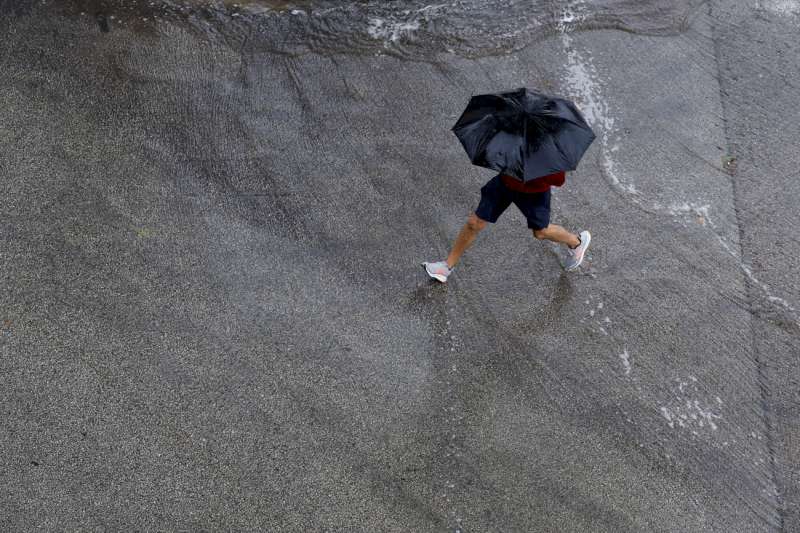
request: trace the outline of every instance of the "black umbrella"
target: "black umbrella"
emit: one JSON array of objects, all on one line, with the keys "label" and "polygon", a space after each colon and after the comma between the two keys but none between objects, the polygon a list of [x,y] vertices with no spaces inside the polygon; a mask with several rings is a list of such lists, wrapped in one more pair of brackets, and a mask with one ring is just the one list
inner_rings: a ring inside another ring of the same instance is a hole
[{"label": "black umbrella", "polygon": [[464,147],[473,164],[498,171],[526,182],[548,174],[575,169],[581,157],[596,137],[573,103],[567,100],[520,88],[516,91],[497,94],[478,95],[471,98],[467,107],[452,129]]}]

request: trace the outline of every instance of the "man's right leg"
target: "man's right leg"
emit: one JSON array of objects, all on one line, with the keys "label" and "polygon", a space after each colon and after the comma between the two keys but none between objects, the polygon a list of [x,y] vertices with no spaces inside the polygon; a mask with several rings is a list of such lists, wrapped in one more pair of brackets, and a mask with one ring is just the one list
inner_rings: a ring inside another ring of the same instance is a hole
[{"label": "man's right leg", "polygon": [[466,224],[462,227],[446,260],[447,266],[452,269],[458,262],[465,250],[469,248],[477,236],[485,227],[487,222],[478,217],[475,213],[471,213]]},{"label": "man's right leg", "polygon": [[480,232],[489,222],[493,223],[511,203],[511,198],[501,181],[498,174],[481,188],[481,200],[475,212],[471,213],[466,224],[461,229],[446,260],[433,263],[422,263],[428,274],[439,281],[444,283],[464,252],[473,242]]}]

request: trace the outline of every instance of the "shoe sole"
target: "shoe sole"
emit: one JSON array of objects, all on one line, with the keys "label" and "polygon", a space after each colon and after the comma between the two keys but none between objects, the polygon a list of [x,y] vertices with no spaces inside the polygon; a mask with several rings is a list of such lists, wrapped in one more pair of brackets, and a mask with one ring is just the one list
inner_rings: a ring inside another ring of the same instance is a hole
[{"label": "shoe sole", "polygon": [[591,242],[591,234],[588,234],[588,236],[586,246],[584,249],[584,252],[579,262],[575,265],[566,269],[566,271],[570,271],[569,272],[577,270],[583,262],[584,259],[586,255],[586,251],[587,251]]},{"label": "shoe sole", "polygon": [[441,275],[437,274],[433,274],[429,272],[427,268],[426,263],[422,263],[423,268],[430,277],[442,283],[446,283],[447,279],[447,278]]}]

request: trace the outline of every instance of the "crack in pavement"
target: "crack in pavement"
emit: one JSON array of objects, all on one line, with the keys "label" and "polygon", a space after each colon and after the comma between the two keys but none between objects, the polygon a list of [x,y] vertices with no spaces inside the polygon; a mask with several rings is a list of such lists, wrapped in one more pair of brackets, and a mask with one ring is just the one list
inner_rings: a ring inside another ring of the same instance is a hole
[{"label": "crack in pavement", "polygon": [[[740,251],[740,265],[747,275],[744,281],[746,292],[746,300],[749,307],[748,311],[751,346],[751,354],[756,364],[757,378],[760,396],[761,410],[765,431],[767,449],[770,461],[770,480],[773,486],[775,499],[774,504],[777,517],[779,531],[785,531],[785,506],[778,487],[774,427],[768,396],[768,385],[765,373],[765,364],[757,347],[754,327],[752,286],[755,279],[744,264],[745,251],[744,234],[739,212],[739,197],[734,172],[729,173],[733,197]],[[721,71],[719,63],[719,43],[716,33],[716,22],[713,16],[714,6],[709,2],[708,7],[708,13],[711,23],[712,40],[714,48],[714,59],[717,70],[717,78],[720,92],[719,97],[722,108],[722,128],[726,143],[727,153],[736,153],[729,135],[727,99],[728,92],[724,88],[725,79]],[[764,284],[758,283],[762,288]]]}]

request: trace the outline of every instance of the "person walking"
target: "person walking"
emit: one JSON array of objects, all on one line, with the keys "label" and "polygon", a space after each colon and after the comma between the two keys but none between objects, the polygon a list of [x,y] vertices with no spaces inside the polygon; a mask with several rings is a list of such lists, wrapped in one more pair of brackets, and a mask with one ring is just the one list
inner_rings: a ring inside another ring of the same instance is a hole
[{"label": "person walking", "polygon": [[585,230],[577,234],[571,233],[562,226],[550,223],[551,186],[563,186],[566,174],[563,171],[543,176],[526,183],[505,174],[499,174],[487,182],[481,189],[481,199],[475,212],[470,214],[467,221],[460,231],[446,260],[422,263],[430,277],[444,284],[463,254],[471,245],[481,231],[486,227],[487,223],[495,223],[511,203],[515,204],[527,219],[527,225],[537,240],[548,240],[568,246],[568,259],[564,268],[569,271],[577,269],[582,263],[587,249],[591,241],[591,233]]},{"label": "person walking", "polygon": [[469,216],[445,260],[421,263],[429,276],[444,284],[464,252],[488,223],[495,223],[512,202],[525,216],[535,238],[549,240],[567,246],[569,257],[565,265],[565,270],[575,270],[581,265],[591,240],[591,234],[585,230],[573,234],[561,226],[550,223],[550,187],[564,185],[566,170],[574,170],[595,136],[576,106],[568,100],[521,88],[510,92],[473,96],[458,121],[452,128],[474,165],[500,172],[481,188],[481,198],[476,211]]}]

